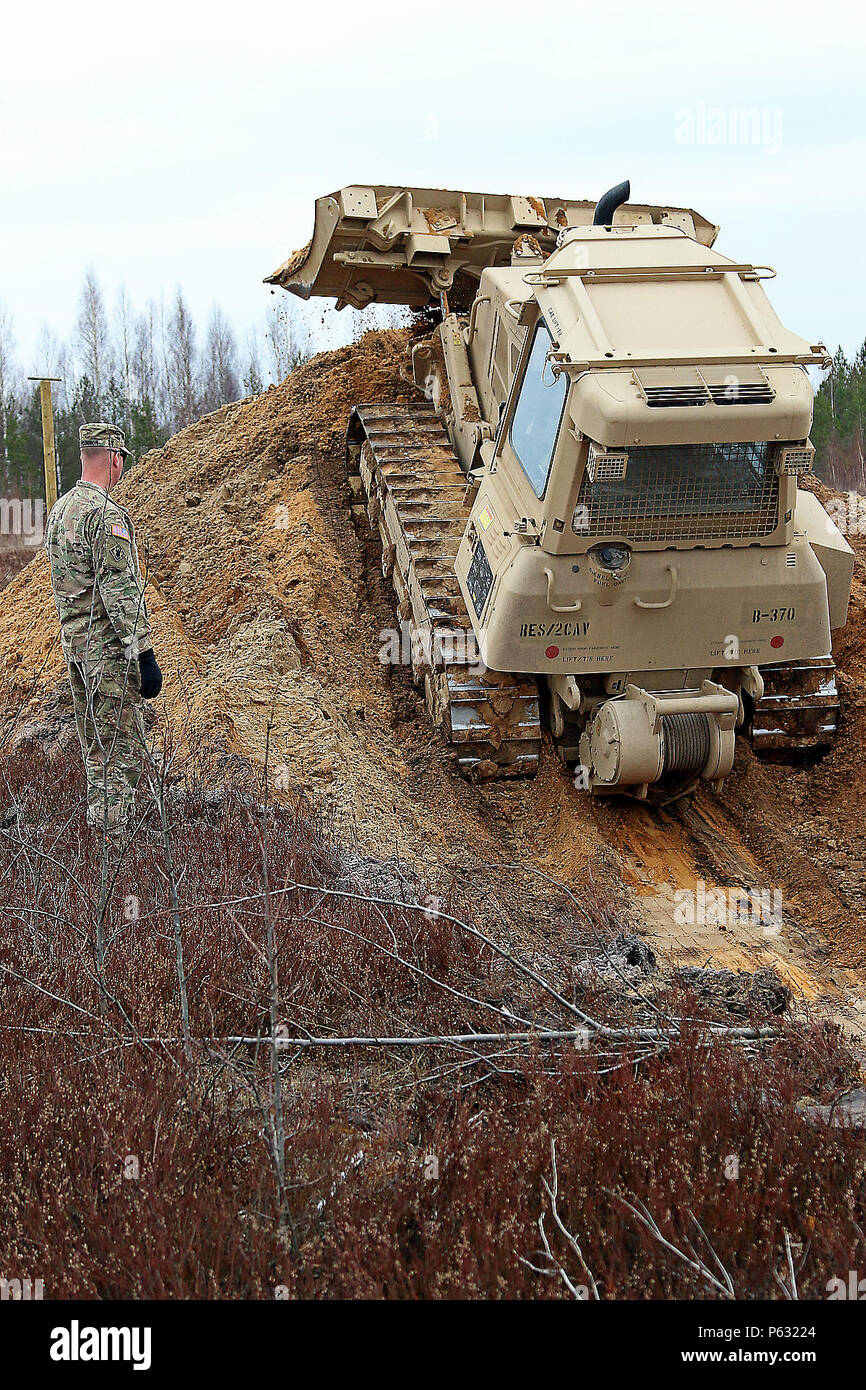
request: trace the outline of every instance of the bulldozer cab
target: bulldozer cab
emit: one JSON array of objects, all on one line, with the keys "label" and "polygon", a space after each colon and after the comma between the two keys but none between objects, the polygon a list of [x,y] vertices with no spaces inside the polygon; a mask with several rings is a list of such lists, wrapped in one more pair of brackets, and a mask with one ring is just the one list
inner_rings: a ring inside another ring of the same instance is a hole
[{"label": "bulldozer cab", "polygon": [[495,441],[484,450],[491,469],[499,474],[529,532],[551,553],[579,552],[597,544],[622,543],[636,549],[745,544],[781,545],[790,537],[798,474],[809,468],[812,391],[805,367],[827,361],[827,350],[783,329],[759,283],[772,271],[733,263],[677,229],[666,227],[575,228],[552,255],[531,267],[487,271],[482,277],[478,309],[467,349],[486,415],[495,411]]}]

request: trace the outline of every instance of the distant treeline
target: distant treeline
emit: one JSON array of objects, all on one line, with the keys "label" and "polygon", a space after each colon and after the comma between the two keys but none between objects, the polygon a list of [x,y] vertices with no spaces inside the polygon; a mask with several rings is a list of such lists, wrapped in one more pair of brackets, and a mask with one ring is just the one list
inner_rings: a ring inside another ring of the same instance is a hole
[{"label": "distant treeline", "polygon": [[866,494],[866,468],[864,464],[864,420],[866,416],[866,341],[850,363],[841,348],[837,351],[831,368],[821,383],[816,396],[812,440],[817,450],[816,473],[830,486],[840,491],[853,491]]},{"label": "distant treeline", "polygon": [[0,302],[0,495],[28,497],[43,495],[42,431],[38,384],[27,379],[34,371],[63,380],[53,386],[56,444],[61,476],[61,491],[72,485],[79,471],[78,428],[81,422],[106,419],[123,425],[129,447],[137,457],[162,443],[176,431],[223,404],[263,390],[269,381],[281,381],[311,350],[284,300],[272,313],[260,332],[250,331],[242,345],[221,309],[214,305],[203,331],[195,324],[180,289],[168,307],[151,303],[138,313],[122,289],[110,313],[95,275],[90,271],[84,277],[75,332],[70,343],[60,342],[46,327],[42,331],[35,366],[26,371],[17,358],[12,321]]}]

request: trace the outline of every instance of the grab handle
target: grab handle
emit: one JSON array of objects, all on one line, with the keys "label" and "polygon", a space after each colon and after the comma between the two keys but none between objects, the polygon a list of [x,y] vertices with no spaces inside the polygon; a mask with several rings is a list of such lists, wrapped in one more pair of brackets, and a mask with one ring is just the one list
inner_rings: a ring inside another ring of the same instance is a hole
[{"label": "grab handle", "polygon": [[563,605],[557,604],[552,601],[552,592],[554,580],[554,574],[550,568],[545,568],[543,572],[547,580],[547,606],[552,611],[560,613],[565,613],[578,612],[582,607],[582,601],[578,599],[573,604]]},{"label": "grab handle", "polygon": [[678,576],[676,567],[668,564],[665,568],[670,575],[670,588],[668,598],[660,602],[647,602],[635,596],[634,601],[635,606],[642,609],[666,609],[673,604],[677,594],[678,584]]}]

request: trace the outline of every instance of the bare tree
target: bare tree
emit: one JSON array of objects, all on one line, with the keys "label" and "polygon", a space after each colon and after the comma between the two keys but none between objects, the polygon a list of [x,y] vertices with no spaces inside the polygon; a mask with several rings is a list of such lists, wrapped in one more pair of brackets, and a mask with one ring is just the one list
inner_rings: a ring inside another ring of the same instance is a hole
[{"label": "bare tree", "polygon": [[111,373],[111,347],[108,320],[101,290],[91,267],[86,273],[82,289],[77,327],[77,340],[83,372],[91,381],[97,399],[101,399]]},{"label": "bare tree", "polygon": [[220,309],[214,304],[207,329],[202,378],[202,395],[201,406],[205,412],[209,413],[228,401],[237,400],[241,393],[238,377],[238,358],[237,345],[232,328]]},{"label": "bare tree", "polygon": [[243,376],[243,390],[248,395],[256,395],[262,392],[264,383],[261,365],[258,338],[254,329],[250,328],[247,335],[246,346],[246,366]]},{"label": "bare tree", "polygon": [[12,321],[5,307],[0,303],[0,452],[0,461],[5,467],[8,463],[6,440],[8,421],[8,402],[13,390],[13,379],[15,371],[14,360],[14,337],[12,329]]},{"label": "bare tree", "polygon": [[159,320],[160,370],[161,389],[159,402],[161,412],[168,423],[173,424],[176,419],[176,404],[174,398],[174,385],[170,365],[170,329],[166,314],[164,300],[160,297],[158,316]]},{"label": "bare tree", "polygon": [[133,340],[132,312],[127,289],[123,284],[118,291],[116,307],[116,316],[120,379],[124,397],[127,402],[132,401]]},{"label": "bare tree", "polygon": [[272,381],[279,384],[306,356],[301,345],[290,304],[284,303],[273,309],[268,316],[265,335],[268,346],[268,368]]},{"label": "bare tree", "polygon": [[155,407],[159,398],[161,383],[161,373],[157,355],[156,336],[156,308],[152,301],[144,312],[137,317],[134,330],[133,365],[133,378],[136,398],[140,403],[149,402]]},{"label": "bare tree", "polygon": [[36,347],[36,366],[38,374],[49,376],[60,376],[59,363],[64,350],[55,333],[47,324],[43,324],[40,329]]},{"label": "bare tree", "polygon": [[198,410],[197,351],[195,326],[181,291],[178,287],[168,328],[168,344],[166,359],[169,394],[173,408],[174,424],[181,429],[196,420]]}]

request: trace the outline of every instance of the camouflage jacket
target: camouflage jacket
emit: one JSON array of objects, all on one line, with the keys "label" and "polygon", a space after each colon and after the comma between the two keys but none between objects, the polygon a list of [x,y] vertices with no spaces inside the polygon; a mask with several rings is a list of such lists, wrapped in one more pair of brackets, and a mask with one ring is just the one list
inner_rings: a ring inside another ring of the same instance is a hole
[{"label": "camouflage jacket", "polygon": [[50,564],[52,588],[61,628],[61,638],[65,657],[76,659],[99,659],[106,654],[133,658],[153,645],[144,599],[144,586],[141,576],[133,526],[127,512],[112,500],[104,489],[93,483],[81,481],[59,499],[48,516],[46,546]]}]

